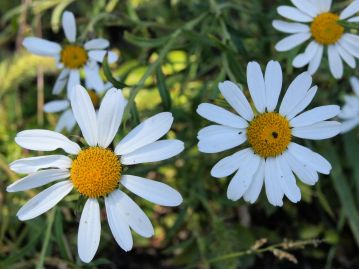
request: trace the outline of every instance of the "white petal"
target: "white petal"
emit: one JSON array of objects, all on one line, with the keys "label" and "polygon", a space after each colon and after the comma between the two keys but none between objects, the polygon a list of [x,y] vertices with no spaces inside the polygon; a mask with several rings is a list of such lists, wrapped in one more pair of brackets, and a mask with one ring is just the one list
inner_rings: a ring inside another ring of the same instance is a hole
[{"label": "white petal", "polygon": [[312,4],[310,1],[306,0],[291,0],[291,1],[299,10],[308,15],[311,17],[316,17],[320,12],[317,7],[317,6]]},{"label": "white petal", "polygon": [[69,101],[67,100],[54,100],[49,102],[44,105],[44,111],[48,113],[53,113],[62,111],[66,110],[69,106]]},{"label": "white petal", "polygon": [[34,129],[32,130],[28,130],[22,131],[17,134],[15,138],[15,142],[22,147],[30,150],[47,151],[52,151],[61,148],[70,154],[77,154],[81,150],[78,144],[70,140],[62,134],[53,131],[38,129]]},{"label": "white petal", "polygon": [[284,159],[282,155],[280,155],[275,158],[277,164],[278,170],[279,173],[280,171],[279,184],[280,186],[285,195],[286,195],[291,202],[296,203],[301,200],[301,194],[300,190],[297,185],[296,182],[295,178],[285,158]]},{"label": "white petal", "polygon": [[85,78],[85,82],[86,88],[96,90],[96,92],[101,92],[104,90],[105,86],[105,85],[100,75],[99,71],[99,67],[97,63],[92,64],[92,63],[85,65],[84,70],[86,75]]},{"label": "white petal", "polygon": [[275,49],[278,51],[282,52],[284,51],[288,51],[294,48],[308,40],[311,36],[311,34],[309,33],[297,33],[288,36],[281,40],[275,45]]},{"label": "white petal", "polygon": [[277,206],[282,206],[283,204],[283,198],[284,194],[279,185],[279,176],[275,158],[270,157],[266,159],[265,166],[265,189],[268,200],[272,205]]},{"label": "white petal", "polygon": [[241,165],[241,164],[251,152],[251,149],[247,148],[246,148],[229,156],[222,159],[212,168],[211,173],[212,176],[218,178],[224,177],[228,176],[232,174],[237,170],[238,170]]},{"label": "white petal", "polygon": [[319,11],[324,12],[322,13],[330,11],[331,7],[332,0],[323,0],[319,1],[315,0],[312,0],[312,3],[317,5],[316,6],[318,7]]},{"label": "white petal", "polygon": [[352,40],[348,34],[344,34],[342,38],[338,41],[338,44],[342,47],[349,53],[356,58],[359,58],[359,45],[352,42],[356,42]]},{"label": "white petal", "polygon": [[66,11],[63,13],[62,20],[62,25],[66,38],[72,43],[76,41],[76,23],[75,18],[73,13],[68,11]]},{"label": "white petal", "polygon": [[163,183],[156,181],[148,179],[130,175],[125,175],[121,178],[120,183],[133,193],[149,201],[158,205],[165,206],[177,206],[181,204],[183,200],[180,193],[171,187]]},{"label": "white petal", "polygon": [[69,132],[73,129],[76,123],[76,121],[70,108],[63,113],[62,114],[58,120],[58,122],[55,129],[55,132],[61,132],[65,127],[68,132]]},{"label": "white petal", "polygon": [[324,47],[321,45],[320,44],[316,52],[314,57],[310,60],[308,68],[308,72],[312,75],[317,71],[320,65],[322,59]]},{"label": "white petal", "polygon": [[81,215],[77,238],[78,244],[77,242],[78,252],[79,256],[82,261],[88,263],[92,260],[95,255],[99,245],[101,232],[100,211],[99,205],[96,199],[89,198],[86,202]]},{"label": "white petal", "polygon": [[78,85],[80,85],[80,74],[79,70],[72,69],[74,70],[70,70],[69,78],[67,84],[67,97],[71,100],[72,97],[74,92],[75,92],[77,84]]},{"label": "white petal", "polygon": [[313,185],[317,182],[319,178],[318,174],[316,170],[295,158],[291,153],[290,151],[283,152],[283,156],[290,167],[290,168],[297,176],[302,182],[309,185]]},{"label": "white petal", "polygon": [[107,91],[101,103],[98,114],[98,145],[105,148],[112,142],[118,130],[121,123],[124,110],[127,104],[127,100],[123,96],[122,91],[114,88]]},{"label": "white petal", "polygon": [[17,160],[11,163],[9,166],[11,170],[17,173],[24,174],[32,173],[44,168],[53,168],[66,169],[71,167],[72,161],[71,159],[66,156],[62,155],[47,155],[49,156],[30,157]]},{"label": "white petal", "polygon": [[93,60],[98,62],[102,63],[106,54],[107,52],[108,54],[108,61],[110,64],[116,62],[118,58],[117,54],[114,53],[114,52],[103,50],[92,50],[88,52],[89,57]]},{"label": "white petal", "polygon": [[298,127],[310,125],[318,122],[321,121],[327,120],[336,116],[339,114],[340,110],[339,106],[335,105],[328,105],[326,106],[322,106],[314,108],[303,113],[291,120],[290,123],[292,127]]},{"label": "white petal", "polygon": [[341,129],[341,133],[345,133],[353,129],[358,125],[359,125],[359,117],[356,118],[344,121],[342,121]]},{"label": "white petal", "polygon": [[328,47],[328,51],[329,65],[332,75],[337,79],[340,79],[343,75],[343,63],[335,46],[333,45],[329,45]]},{"label": "white petal", "polygon": [[288,22],[280,20],[273,20],[272,24],[274,28],[278,30],[279,31],[286,33],[294,33],[309,32],[310,30],[309,26],[305,24],[300,23],[296,23]]},{"label": "white petal", "polygon": [[18,180],[7,187],[7,192],[14,192],[23,191],[42,186],[54,181],[62,179],[69,178],[70,174],[69,170],[67,169],[46,169],[48,170],[44,170],[37,172],[33,173],[25,177]]},{"label": "white petal", "polygon": [[295,106],[287,113],[287,119],[290,120],[305,109],[311,102],[313,99],[318,89],[318,87],[316,86],[312,86],[314,87],[310,88],[305,97]]},{"label": "white petal", "polygon": [[93,39],[86,42],[84,45],[85,50],[100,49],[104,49],[108,47],[109,45],[109,41],[105,39],[101,38],[96,38],[98,39]]},{"label": "white petal", "polygon": [[319,154],[314,152],[311,150],[305,147],[298,144],[292,142],[292,143],[289,144],[288,149],[289,153],[294,157],[304,164],[323,174],[329,174],[332,167],[331,166],[329,162]]},{"label": "white petal", "polygon": [[211,139],[215,139],[222,140],[222,137],[228,135],[235,135],[239,134],[243,132],[243,129],[229,127],[221,125],[211,125],[201,129],[198,133],[197,138],[200,140],[207,139],[211,137]]},{"label": "white petal", "polygon": [[61,93],[63,89],[68,81],[68,77],[69,77],[70,70],[65,68],[66,69],[63,69],[57,78],[53,88],[52,93],[56,95]]},{"label": "white petal", "polygon": [[258,198],[262,188],[264,181],[264,173],[265,163],[264,159],[261,159],[257,170],[253,177],[252,182],[247,190],[244,194],[243,196],[244,200],[253,204]]},{"label": "white petal", "polygon": [[154,232],[153,226],[150,221],[146,215],[138,205],[126,194],[119,190],[115,190],[108,196],[111,196],[116,207],[118,211],[117,213],[121,212],[122,217],[122,221],[124,221],[137,233],[142,236],[147,238],[153,236]]},{"label": "white petal", "polygon": [[349,19],[348,18],[348,22],[359,22],[359,16],[355,16],[357,17],[353,17]]},{"label": "white petal", "polygon": [[221,83],[220,82],[218,86],[222,94],[226,100],[234,109],[237,113],[245,119],[249,121],[253,119],[254,115],[251,107],[247,99],[241,89],[237,85],[230,81],[225,81]]},{"label": "white petal", "polygon": [[335,47],[340,56],[351,68],[355,68],[356,66],[356,62],[354,57],[338,43],[337,44],[336,42]]},{"label": "white petal", "polygon": [[292,135],[301,138],[305,139],[320,140],[330,138],[340,133],[341,127],[341,123],[334,121],[322,121],[314,124],[302,127],[297,127],[292,129]]},{"label": "white petal", "polygon": [[350,79],[350,83],[353,90],[358,97],[359,95],[359,79],[356,77],[352,76]]},{"label": "white petal", "polygon": [[349,32],[350,33],[345,33],[343,36],[344,39],[348,42],[352,44],[357,48],[359,47],[359,35],[355,34],[353,34]]},{"label": "white petal", "polygon": [[348,6],[341,12],[340,17],[341,20],[346,19],[352,16],[358,12],[359,12],[359,1],[357,0],[353,1],[352,2],[349,6]]},{"label": "white petal", "polygon": [[304,52],[304,53],[297,55],[293,60],[293,66],[297,68],[300,68],[308,64],[315,56],[319,48],[319,44],[317,42],[313,41],[311,41],[306,48]]},{"label": "white petal", "polygon": [[245,128],[249,125],[248,124],[244,119],[239,116],[220,107],[212,104],[207,103],[203,103],[199,105],[197,109],[197,113],[206,119],[222,125],[223,125],[236,128]]},{"label": "white petal", "polygon": [[295,107],[298,103],[304,99],[310,86],[312,82],[312,78],[308,72],[303,72],[303,73],[297,76],[289,86],[282,101],[279,111],[281,115],[287,115],[293,107]]},{"label": "white petal", "polygon": [[112,193],[105,197],[105,204],[108,222],[112,233],[116,241],[121,248],[125,251],[130,251],[133,246],[133,240],[131,232],[129,225],[126,221],[124,214],[118,206],[118,202]]},{"label": "white petal", "polygon": [[235,175],[231,180],[227,190],[227,195],[228,199],[235,201],[241,198],[247,190],[251,184],[253,179],[254,175],[258,169],[260,162],[260,157],[252,152],[247,154],[247,155],[241,166]]},{"label": "white petal", "polygon": [[207,137],[200,140],[198,144],[198,148],[200,152],[207,153],[215,153],[230,149],[240,145],[245,142],[247,138],[245,133],[240,133],[236,134],[225,134],[220,137],[216,136]]},{"label": "white petal", "polygon": [[278,101],[279,96],[281,91],[283,78],[281,66],[280,66],[279,62],[275,61],[269,61],[266,68],[265,74],[266,102],[266,106],[268,111],[271,112],[276,108]]},{"label": "white petal", "polygon": [[92,146],[96,146],[98,141],[98,134],[96,113],[91,100],[87,92],[81,85],[77,85],[73,93],[71,100],[71,105],[74,116],[82,132],[83,136],[88,144],[88,145]]},{"label": "white petal", "polygon": [[279,6],[277,10],[280,15],[288,19],[299,22],[310,22],[314,19],[312,17],[302,12],[296,8],[289,6]]},{"label": "white petal", "polygon": [[61,46],[57,43],[53,42],[43,39],[35,37],[26,37],[23,42],[23,46],[30,52],[37,55],[46,56],[51,56],[55,57],[59,54],[61,50]]},{"label": "white petal", "polygon": [[121,156],[121,163],[127,165],[132,165],[140,163],[156,162],[168,159],[178,154],[184,150],[184,142],[177,140],[160,140],[147,145],[140,148],[130,153]]},{"label": "white petal", "polygon": [[18,218],[23,221],[27,220],[32,219],[44,213],[53,207],[65,197],[72,190],[73,186],[71,182],[67,180],[57,183],[41,192],[28,201],[18,212],[17,215]]},{"label": "white petal", "polygon": [[256,108],[258,112],[263,113],[265,110],[266,106],[265,85],[264,78],[262,73],[261,68],[257,62],[249,62],[247,66],[247,82],[250,93],[251,96]]},{"label": "white petal", "polygon": [[345,103],[341,110],[340,114],[337,116],[341,119],[348,119],[357,118],[357,117],[359,114],[359,98],[356,96],[349,95],[345,95],[344,97]]},{"label": "white petal", "polygon": [[154,142],[166,134],[169,130],[173,122],[173,117],[171,113],[167,112],[162,112],[145,120],[124,137],[116,147],[114,152],[118,155],[124,155],[132,152],[139,148]]}]

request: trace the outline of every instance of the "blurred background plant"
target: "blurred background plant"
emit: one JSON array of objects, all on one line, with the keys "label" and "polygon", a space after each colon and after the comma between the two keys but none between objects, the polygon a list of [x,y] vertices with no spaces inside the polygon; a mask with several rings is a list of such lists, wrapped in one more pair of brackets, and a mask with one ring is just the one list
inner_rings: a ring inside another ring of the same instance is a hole
[{"label": "blurred background plant", "polygon": [[[359,244],[359,152],[358,129],[330,141],[307,144],[331,161],[333,168],[331,176],[322,176],[314,187],[301,185],[303,199],[299,204],[293,204],[286,200],[283,208],[276,208],[268,204],[263,194],[255,205],[226,200],[227,179],[217,180],[210,177],[210,169],[224,154],[201,155],[196,148],[196,132],[208,123],[196,114],[195,110],[200,102],[211,102],[226,106],[217,88],[218,82],[228,79],[246,86],[245,70],[248,61],[255,60],[264,65],[271,59],[280,60],[284,71],[284,88],[298,74],[304,70],[293,70],[290,63],[297,52],[277,53],[272,47],[283,36],[272,28],[271,21],[277,17],[276,6],[290,1],[248,0],[98,0],[94,1],[76,0],[1,0],[0,7],[0,246],[0,268],[222,268],[359,268],[358,248]],[[186,150],[179,158],[135,169],[136,174],[165,181],[180,191],[185,199],[181,207],[173,209],[158,207],[136,198],[155,226],[155,236],[150,239],[135,237],[135,248],[129,253],[123,252],[116,243],[104,221],[100,247],[93,262],[87,265],[80,262],[77,256],[76,240],[81,200],[78,194],[69,195],[52,211],[36,219],[23,223],[16,218],[16,212],[37,190],[20,193],[5,193],[6,186],[20,177],[9,170],[8,163],[21,157],[35,156],[36,152],[23,151],[14,141],[15,134],[23,129],[38,128],[54,129],[57,115],[44,115],[43,102],[55,99],[50,93],[57,74],[54,62],[48,58],[29,55],[20,44],[25,36],[42,36],[49,40],[60,41],[63,35],[60,23],[61,13],[67,9],[75,13],[80,34],[85,37],[102,36],[110,40],[112,47],[120,56],[119,62],[110,66],[112,75],[128,85],[123,89],[129,103],[118,138],[125,134],[141,120],[162,111],[172,111],[176,120],[170,135],[186,142]],[[326,62],[313,79],[320,89],[312,105],[342,103],[343,93],[351,93],[348,77],[359,72],[347,69],[342,80],[336,81],[329,73]],[[334,9],[340,9],[351,1],[335,1]]]}]

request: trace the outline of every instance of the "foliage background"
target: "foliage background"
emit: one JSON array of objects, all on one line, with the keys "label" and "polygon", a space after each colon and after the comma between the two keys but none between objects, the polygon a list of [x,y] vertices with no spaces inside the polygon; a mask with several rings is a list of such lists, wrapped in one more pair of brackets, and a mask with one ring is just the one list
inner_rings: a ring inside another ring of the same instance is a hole
[{"label": "foliage background", "polygon": [[[199,103],[208,101],[226,106],[217,89],[218,82],[227,79],[246,85],[245,70],[248,61],[255,60],[264,65],[271,59],[280,60],[284,73],[284,87],[303,70],[293,70],[290,63],[299,48],[288,53],[275,53],[274,44],[284,36],[272,28],[271,21],[278,16],[275,8],[290,1],[252,0],[100,0],[96,1],[74,0],[0,0],[0,232],[0,268],[222,268],[359,268],[358,248],[359,244],[359,152],[358,129],[330,140],[306,144],[332,161],[333,169],[330,176],[322,176],[314,188],[300,184],[303,198],[299,205],[286,201],[282,209],[269,205],[263,193],[255,205],[228,201],[225,194],[229,179],[214,180],[209,173],[211,167],[221,158],[231,153],[201,155],[196,148],[196,132],[209,123],[199,117],[195,111]],[[110,67],[114,76],[131,86],[123,89],[130,100],[126,116],[126,122],[121,128],[118,138],[122,137],[141,120],[164,110],[174,113],[175,123],[169,135],[185,141],[187,149],[176,159],[134,168],[134,173],[164,181],[179,190],[185,199],[180,208],[167,208],[155,206],[131,195],[149,216],[155,226],[155,236],[148,240],[135,235],[135,248],[127,254],[118,247],[109,230],[104,211],[100,246],[93,262],[87,265],[79,261],[76,247],[77,229],[82,203],[78,194],[72,193],[53,210],[33,220],[24,223],[15,218],[18,208],[39,191],[33,190],[22,193],[5,193],[6,186],[20,177],[9,170],[8,164],[16,159],[37,154],[23,150],[13,142],[15,134],[22,130],[32,128],[54,128],[58,116],[43,114],[43,102],[57,98],[51,95],[51,89],[57,74],[53,61],[48,58],[30,55],[20,45],[25,36],[33,35],[60,42],[64,39],[60,24],[62,11],[66,9],[73,11],[77,19],[79,34],[85,38],[101,36],[109,39],[113,49],[121,55],[119,61]],[[326,61],[313,79],[320,89],[312,105],[337,103],[341,104],[344,93],[352,92],[347,79],[352,75],[359,75],[357,70],[346,70],[344,78],[336,82],[329,73]],[[334,1],[334,10],[340,10],[351,1]]]}]

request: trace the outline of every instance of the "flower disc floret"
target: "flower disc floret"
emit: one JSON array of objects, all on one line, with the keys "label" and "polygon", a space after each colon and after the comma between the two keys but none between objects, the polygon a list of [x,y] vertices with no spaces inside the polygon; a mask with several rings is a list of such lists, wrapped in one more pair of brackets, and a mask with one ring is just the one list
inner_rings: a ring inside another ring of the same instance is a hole
[{"label": "flower disc floret", "polygon": [[63,49],[61,51],[61,61],[64,65],[66,67],[70,69],[78,69],[83,67],[86,63],[88,59],[88,55],[86,51],[82,46],[76,45],[70,44],[72,45],[65,45]]},{"label": "flower disc floret", "polygon": [[274,157],[279,155],[285,151],[287,147],[291,140],[291,130],[289,122],[287,119],[278,113],[272,112],[258,115],[251,121],[249,126],[247,130],[247,135],[248,141],[255,153],[265,158],[270,157]]},{"label": "flower disc floret", "polygon": [[70,173],[71,173],[70,177],[76,189],[82,194],[88,197],[95,198],[105,196],[113,191],[118,187],[118,183],[122,172],[122,167],[118,157],[111,150],[99,147],[91,147],[81,151],[73,162]]},{"label": "flower disc floret", "polygon": [[319,43],[325,45],[335,44],[342,36],[344,32],[344,27],[338,24],[339,16],[335,14],[331,13],[327,12],[329,13],[323,13],[314,18],[313,22],[311,24],[311,33],[314,39]]}]

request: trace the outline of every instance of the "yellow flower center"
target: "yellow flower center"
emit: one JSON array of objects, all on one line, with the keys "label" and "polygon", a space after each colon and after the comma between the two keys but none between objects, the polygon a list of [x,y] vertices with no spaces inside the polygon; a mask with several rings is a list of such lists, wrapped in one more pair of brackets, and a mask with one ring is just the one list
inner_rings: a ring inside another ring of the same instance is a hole
[{"label": "yellow flower center", "polygon": [[284,152],[291,140],[291,129],[289,123],[289,121],[278,113],[271,112],[258,115],[251,121],[249,126],[247,129],[247,135],[248,141],[255,153],[259,155],[264,158],[270,157],[274,157]]},{"label": "yellow flower center", "polygon": [[61,52],[61,61],[65,66],[66,67],[70,69],[78,69],[84,66],[88,59],[88,55],[86,51],[82,46],[74,45],[65,45]]},{"label": "yellow flower center", "polygon": [[111,150],[99,147],[90,147],[81,151],[73,162],[70,172],[70,178],[73,184],[78,191],[80,193],[88,197],[95,198],[107,195],[117,188],[122,171],[122,167],[118,157]]},{"label": "yellow flower center", "polygon": [[93,104],[95,108],[98,108],[100,104],[100,98],[96,92],[95,90],[89,90],[87,91]]},{"label": "yellow flower center", "polygon": [[314,39],[319,43],[325,45],[333,44],[335,43],[340,39],[344,32],[344,27],[338,24],[337,21],[339,20],[339,16],[335,14],[331,13],[323,13],[314,18],[313,22],[311,24],[311,33]]}]

